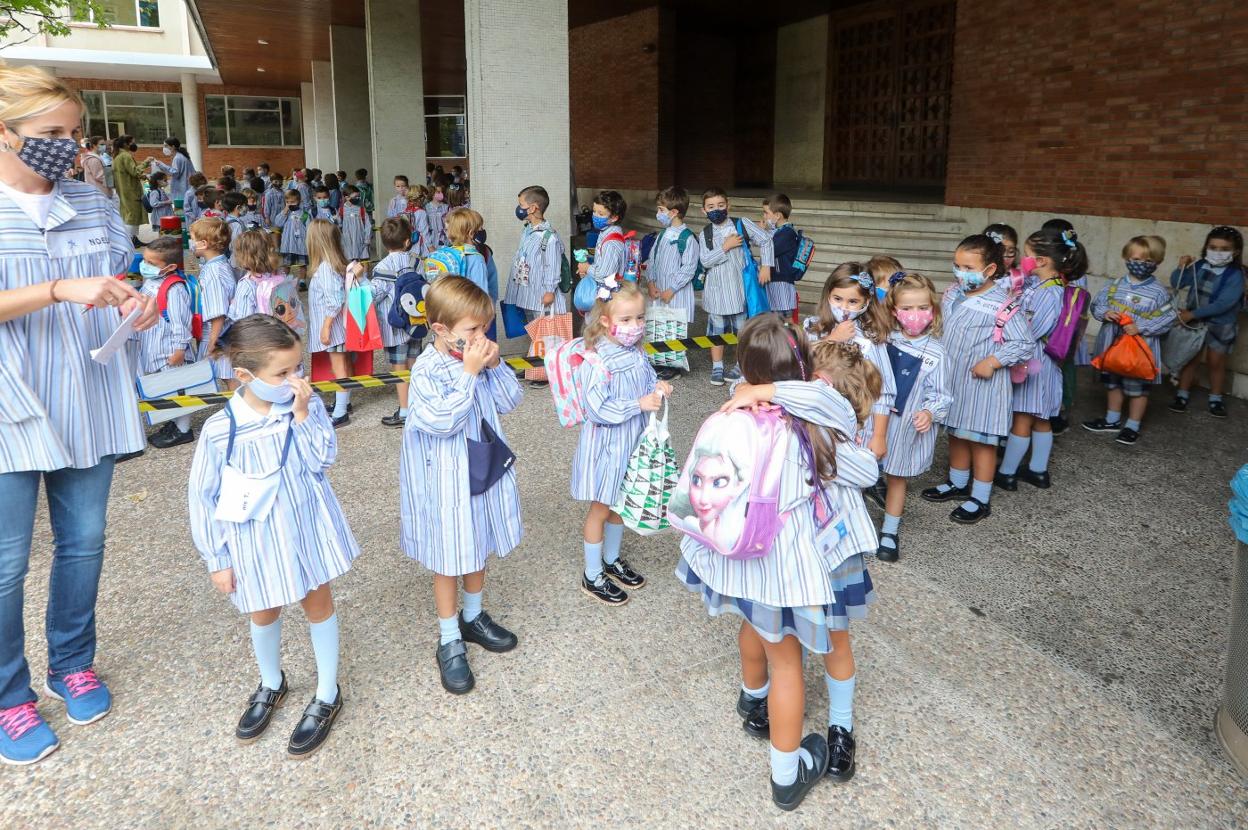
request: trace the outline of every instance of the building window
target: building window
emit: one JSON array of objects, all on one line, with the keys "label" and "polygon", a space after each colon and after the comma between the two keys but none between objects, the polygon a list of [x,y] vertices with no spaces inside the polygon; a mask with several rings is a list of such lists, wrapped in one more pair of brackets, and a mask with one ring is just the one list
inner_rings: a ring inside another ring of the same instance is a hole
[{"label": "building window", "polygon": [[425,96],[424,101],[425,111],[426,153],[429,158],[467,158],[467,138],[465,100],[465,96]]},{"label": "building window", "polygon": [[133,135],[138,144],[159,145],[169,136],[182,136],[184,128],[183,108],[181,95],[176,93],[125,92],[120,91],[83,91],[82,96],[86,104],[85,131],[87,136],[100,135],[111,141],[121,135]]},{"label": "building window", "polygon": [[160,24],[159,19],[158,0],[96,0],[98,6],[104,10],[103,19],[93,13],[90,7],[77,4],[72,5],[71,18],[74,22],[101,23],[112,25],[158,28]]},{"label": "building window", "polygon": [[300,99],[239,96],[205,95],[208,145],[225,146],[297,147],[302,145]]}]

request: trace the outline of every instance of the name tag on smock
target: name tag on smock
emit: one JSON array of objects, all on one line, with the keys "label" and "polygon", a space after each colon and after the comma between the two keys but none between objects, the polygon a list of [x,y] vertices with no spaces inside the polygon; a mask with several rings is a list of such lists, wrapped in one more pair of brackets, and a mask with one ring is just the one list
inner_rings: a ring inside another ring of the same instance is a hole
[{"label": "name tag on smock", "polygon": [[236,423],[231,406],[227,403],[225,410],[230,421],[230,430],[225,461],[221,473],[221,482],[213,518],[222,522],[241,523],[266,520],[274,505],[280,485],[281,471],[287,459],[293,435],[293,415],[288,426],[278,467],[274,472],[261,476],[249,476],[230,466],[229,462],[232,452],[236,431]]},{"label": "name tag on smock", "polygon": [[814,497],[814,505],[816,532],[815,543],[818,550],[825,555],[831,554],[848,534],[848,530],[844,518],[838,508],[832,503],[825,490],[820,486]]},{"label": "name tag on smock", "polygon": [[51,230],[44,234],[49,256],[54,259],[70,258],[91,254],[103,253],[109,251],[109,236],[106,228],[88,228],[62,231]]}]

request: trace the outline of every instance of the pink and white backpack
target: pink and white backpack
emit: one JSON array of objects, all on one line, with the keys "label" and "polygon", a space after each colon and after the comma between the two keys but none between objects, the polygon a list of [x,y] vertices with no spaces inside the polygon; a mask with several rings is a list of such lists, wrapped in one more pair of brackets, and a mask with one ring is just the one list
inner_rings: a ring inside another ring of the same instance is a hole
[{"label": "pink and white backpack", "polygon": [[[1004,342],[1004,330],[1006,325],[1022,308],[1022,296],[1011,294],[1003,304],[997,310],[994,323],[993,338],[994,343],[999,345]],[[1029,361],[1009,366],[1010,379],[1014,383],[1022,383],[1027,379],[1029,372]]]},{"label": "pink and white backpack", "polygon": [[587,410],[585,402],[584,385],[587,377],[582,370],[586,363],[601,365],[601,358],[595,351],[586,348],[584,338],[574,338],[563,342],[545,356],[544,362],[556,412],[562,427],[572,427],[582,424],[586,419]]}]

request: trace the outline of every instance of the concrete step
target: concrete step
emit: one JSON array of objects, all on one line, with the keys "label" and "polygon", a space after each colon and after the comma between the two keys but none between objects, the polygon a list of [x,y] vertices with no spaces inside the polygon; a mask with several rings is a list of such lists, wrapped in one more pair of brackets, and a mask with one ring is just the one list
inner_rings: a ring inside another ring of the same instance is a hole
[{"label": "concrete step", "polygon": [[[959,241],[968,234],[965,226],[954,223],[931,221],[899,220],[894,218],[874,219],[867,217],[854,217],[843,220],[832,220],[806,221],[805,217],[795,215],[795,224],[806,235],[817,241],[821,238],[831,239],[838,235],[924,240],[948,240]],[[644,234],[657,230],[661,227],[652,216],[644,216],[624,223]],[[705,222],[691,221],[688,226],[696,233],[700,233]],[[761,218],[744,214],[746,218],[761,225]]]}]

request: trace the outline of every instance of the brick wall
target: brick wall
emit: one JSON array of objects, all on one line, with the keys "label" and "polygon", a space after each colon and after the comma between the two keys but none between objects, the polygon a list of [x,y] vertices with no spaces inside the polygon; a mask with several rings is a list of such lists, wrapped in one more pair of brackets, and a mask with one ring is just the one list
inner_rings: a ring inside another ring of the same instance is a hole
[{"label": "brick wall", "polygon": [[1185,222],[1248,224],[1248,203],[1242,194],[1248,167],[1248,5],[1241,0],[1205,0],[1200,3],[1174,3],[1167,0],[1050,0],[1039,15],[1000,0],[958,0],[953,102],[946,202],[961,206],[1160,219]]}]

